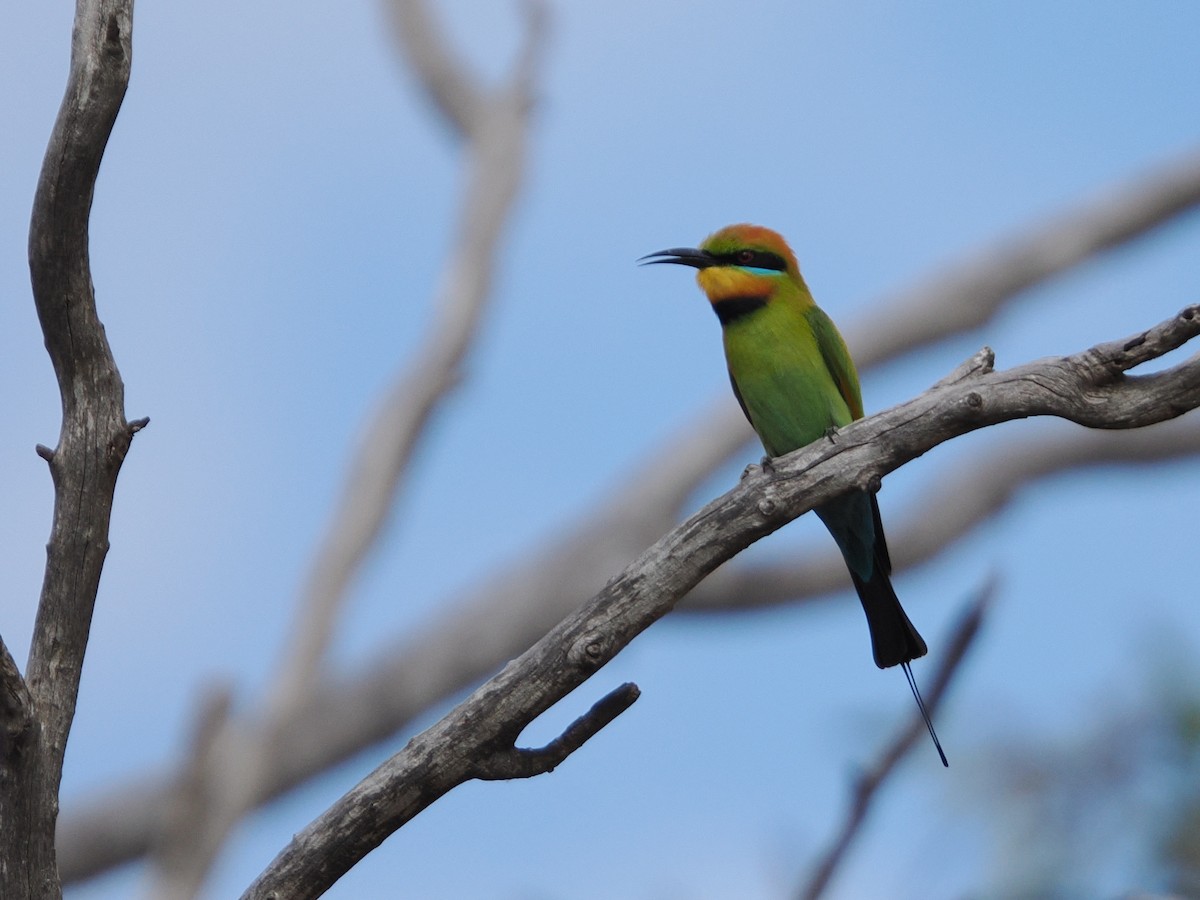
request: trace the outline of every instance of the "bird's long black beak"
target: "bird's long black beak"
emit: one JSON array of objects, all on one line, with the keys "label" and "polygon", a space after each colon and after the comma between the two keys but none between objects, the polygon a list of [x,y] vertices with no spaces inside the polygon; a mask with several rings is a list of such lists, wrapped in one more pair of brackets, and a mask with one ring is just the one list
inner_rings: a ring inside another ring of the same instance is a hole
[{"label": "bird's long black beak", "polygon": [[708,251],[692,248],[675,248],[649,254],[639,259],[639,264],[643,265],[668,263],[684,265],[700,269],[704,269],[718,264],[718,260],[713,257]]}]

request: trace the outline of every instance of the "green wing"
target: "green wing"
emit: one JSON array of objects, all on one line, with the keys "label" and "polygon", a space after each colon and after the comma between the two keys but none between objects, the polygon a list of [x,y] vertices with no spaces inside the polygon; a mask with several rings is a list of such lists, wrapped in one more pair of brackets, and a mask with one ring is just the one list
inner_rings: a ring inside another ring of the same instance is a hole
[{"label": "green wing", "polygon": [[864,415],[859,381],[855,367],[845,342],[831,319],[818,307],[814,305],[805,313],[814,335],[823,360],[854,420],[860,419]]}]

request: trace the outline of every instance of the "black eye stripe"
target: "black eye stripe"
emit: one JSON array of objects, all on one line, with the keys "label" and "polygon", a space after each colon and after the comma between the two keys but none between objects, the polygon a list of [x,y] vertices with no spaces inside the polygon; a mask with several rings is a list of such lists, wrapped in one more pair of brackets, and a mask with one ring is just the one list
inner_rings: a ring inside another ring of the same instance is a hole
[{"label": "black eye stripe", "polygon": [[716,256],[723,264],[783,271],[787,270],[787,263],[782,257],[772,252],[759,250],[744,249]]}]

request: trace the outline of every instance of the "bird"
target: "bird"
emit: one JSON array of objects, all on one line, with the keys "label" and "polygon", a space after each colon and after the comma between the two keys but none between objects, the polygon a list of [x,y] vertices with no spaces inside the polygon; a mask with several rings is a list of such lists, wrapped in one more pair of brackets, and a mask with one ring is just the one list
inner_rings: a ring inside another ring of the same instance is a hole
[{"label": "bird", "polygon": [[[816,305],[790,246],[780,234],[761,225],[733,224],[712,233],[696,248],[674,248],[649,254],[638,261],[643,264],[677,264],[697,269],[696,279],[720,322],[729,377],[738,403],[761,442],[769,460],[811,444],[864,415],[859,378],[845,341],[828,315]],[[943,765],[948,765],[909,664],[927,653],[927,645],[906,614],[890,582],[891,564],[875,492],[855,489],[814,509],[838,545],[866,616],[875,664],[881,669],[901,665]]]}]

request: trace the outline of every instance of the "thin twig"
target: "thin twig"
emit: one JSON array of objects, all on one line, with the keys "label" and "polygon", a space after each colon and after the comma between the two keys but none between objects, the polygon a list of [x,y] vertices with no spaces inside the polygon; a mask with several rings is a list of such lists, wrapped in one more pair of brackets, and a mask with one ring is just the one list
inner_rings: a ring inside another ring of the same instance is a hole
[{"label": "thin twig", "polygon": [[[879,753],[874,764],[860,774],[854,783],[851,801],[841,828],[829,847],[819,858],[808,881],[797,895],[805,900],[817,900],[825,890],[859,832],[878,792],[901,761],[924,736],[925,724],[919,713],[914,713]],[[963,612],[951,635],[927,694],[926,705],[930,715],[937,711],[949,685],[977,634],[995,595],[998,579],[993,575]]]},{"label": "thin twig", "polygon": [[634,683],[625,683],[607,694],[593,705],[585,714],[574,721],[560,736],[541,748],[530,749],[511,746],[503,747],[478,760],[471,773],[471,777],[481,780],[506,780],[527,778],[549,773],[634,703],[641,693]]}]

